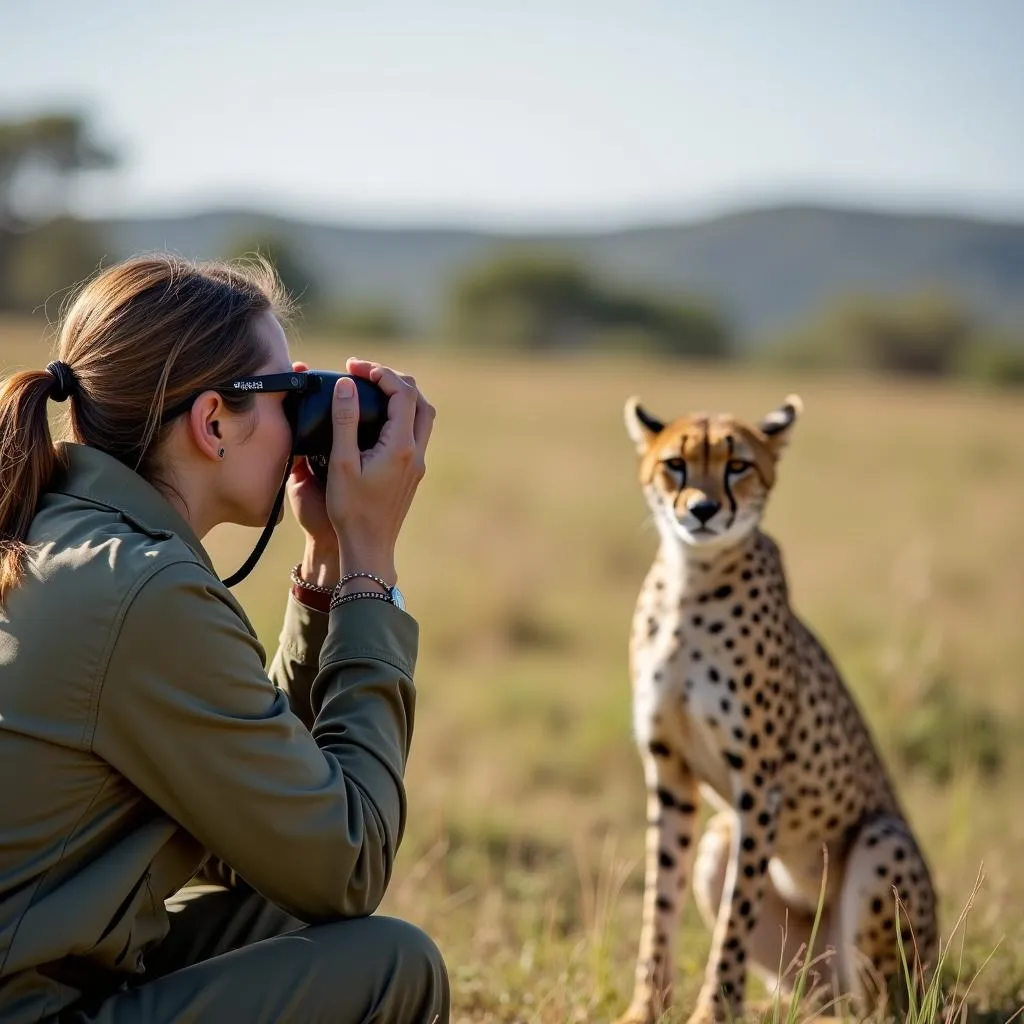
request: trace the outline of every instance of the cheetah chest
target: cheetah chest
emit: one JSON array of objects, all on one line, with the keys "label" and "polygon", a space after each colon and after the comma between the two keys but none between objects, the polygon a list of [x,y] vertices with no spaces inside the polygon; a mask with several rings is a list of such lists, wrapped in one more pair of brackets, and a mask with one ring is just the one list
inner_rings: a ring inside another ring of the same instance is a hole
[{"label": "cheetah chest", "polygon": [[731,787],[721,729],[732,728],[734,718],[738,726],[742,710],[726,697],[729,706],[723,711],[723,695],[729,693],[711,677],[722,678],[721,669],[712,663],[699,664],[687,656],[687,645],[680,643],[681,635],[669,624],[661,643],[655,637],[634,652],[634,726],[638,741],[646,749],[653,743],[661,743],[683,760],[695,777],[724,801],[731,801]]}]

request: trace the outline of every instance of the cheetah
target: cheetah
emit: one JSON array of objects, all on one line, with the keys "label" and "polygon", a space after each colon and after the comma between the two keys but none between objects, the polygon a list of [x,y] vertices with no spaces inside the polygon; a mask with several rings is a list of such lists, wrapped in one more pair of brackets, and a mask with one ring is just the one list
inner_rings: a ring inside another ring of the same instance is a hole
[{"label": "cheetah", "polygon": [[[672,1003],[674,937],[682,901],[691,886],[698,911],[712,934],[711,951],[691,1023],[741,1019],[748,968],[784,989],[793,985],[795,964],[809,956],[833,995],[848,994],[869,1009],[898,987],[902,974],[897,932],[918,979],[934,964],[938,940],[932,877],[863,717],[825,649],[791,608],[780,548],[759,528],[778,462],[803,405],[794,394],[755,426],[728,415],[693,414],[662,424],[631,397],[624,408],[627,431],[638,449],[640,483],[660,536],[660,548],[639,592],[630,640],[634,730],[646,779],[647,817],[643,915],[633,997],[619,1024],[654,1024]],[[695,829],[700,794],[715,811],[697,845]],[[814,949],[808,947],[824,877],[823,911]]]}]

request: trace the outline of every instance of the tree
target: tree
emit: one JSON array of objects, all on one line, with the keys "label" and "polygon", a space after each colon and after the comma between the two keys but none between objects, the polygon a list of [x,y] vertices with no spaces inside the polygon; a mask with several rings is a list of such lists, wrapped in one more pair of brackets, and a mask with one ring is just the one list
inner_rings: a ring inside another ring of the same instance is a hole
[{"label": "tree", "polygon": [[690,297],[665,298],[626,290],[607,290],[599,307],[601,335],[604,339],[615,339],[619,330],[625,330],[634,339],[632,347],[662,354],[706,358],[720,358],[729,354],[730,341],[725,323],[710,307]]},{"label": "tree", "polygon": [[597,301],[593,285],[585,271],[568,257],[524,251],[499,253],[493,260],[469,267],[455,282],[448,301],[449,330],[456,340],[466,340],[487,347],[537,349],[568,347],[576,342],[591,316]]},{"label": "tree", "polygon": [[[118,162],[114,152],[91,137],[87,124],[80,114],[58,112],[41,115],[20,121],[0,122],[0,231],[23,227],[65,211],[63,203],[70,180],[84,171],[111,169]],[[27,192],[34,193],[28,210],[24,210],[22,196]],[[42,210],[31,210],[42,201]]]},{"label": "tree", "polygon": [[[83,116],[72,112],[53,112],[17,121],[0,122],[0,306],[22,305],[31,300],[18,293],[17,282],[26,276],[16,269],[25,245],[31,242],[33,296],[44,296],[93,271],[102,251],[93,229],[67,217],[67,195],[74,180],[84,172],[112,169],[118,161],[114,151],[94,139]],[[49,234],[59,248],[58,236],[64,243],[74,234],[76,243],[68,250],[51,249],[52,255],[61,257],[52,272],[47,271],[46,238],[32,238],[33,233],[54,221],[63,222],[60,230]]]},{"label": "tree", "polygon": [[456,341],[489,347],[546,350],[591,346],[639,349],[684,356],[719,356],[728,352],[727,330],[713,311],[687,297],[667,297],[618,288],[599,280],[569,256],[545,251],[515,250],[499,253],[489,260],[469,267],[454,282],[447,301],[447,329]]}]

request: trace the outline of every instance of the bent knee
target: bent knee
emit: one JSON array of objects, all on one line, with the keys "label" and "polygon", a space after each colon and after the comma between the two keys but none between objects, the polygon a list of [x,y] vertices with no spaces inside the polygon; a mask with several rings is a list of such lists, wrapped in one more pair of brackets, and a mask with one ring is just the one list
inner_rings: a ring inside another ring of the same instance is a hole
[{"label": "bent knee", "polygon": [[435,942],[427,933],[417,926],[402,919],[378,915],[366,920],[369,925],[381,936],[381,943],[408,960],[412,963],[422,963],[446,972],[446,966],[441,952]]},{"label": "bent knee", "polygon": [[[327,940],[336,973],[339,963],[360,977],[372,1004],[373,1013],[365,1013],[366,1019],[385,1019],[408,1024],[429,1024],[436,1021],[446,1024],[450,1011],[450,987],[447,969],[443,956],[435,942],[419,927],[398,918],[376,915],[354,921],[345,921],[323,926],[330,934]],[[351,979],[345,987],[349,992],[352,988]]]},{"label": "bent knee", "polygon": [[[419,998],[408,1001],[404,1019],[411,1021],[437,1022],[447,1024],[450,1013],[450,986],[447,968],[442,953],[432,938],[415,925],[399,919],[375,916],[374,920],[382,930],[393,951],[396,973],[402,981],[397,987],[407,986],[420,994]],[[401,1019],[401,1014],[394,1019]]]}]

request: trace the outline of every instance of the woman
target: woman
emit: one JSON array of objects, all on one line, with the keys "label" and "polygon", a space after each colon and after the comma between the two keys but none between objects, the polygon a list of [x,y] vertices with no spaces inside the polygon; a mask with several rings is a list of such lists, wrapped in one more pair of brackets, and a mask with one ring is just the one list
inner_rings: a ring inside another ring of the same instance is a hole
[{"label": "woman", "polygon": [[[290,459],[291,433],[283,393],[217,391],[237,377],[293,371],[282,323],[285,303],[271,272],[158,256],[115,265],[85,287],[65,317],[56,361],[45,370],[17,373],[0,390],[0,778],[0,1020],[15,1022],[448,1021],[445,965],[431,940],[409,924],[372,915],[387,888],[405,820],[404,770],[412,731],[417,630],[395,587],[395,541],[420,479],[434,413],[411,380],[377,364],[351,360],[347,372],[376,381],[388,397],[388,419],[376,448],[360,455],[355,439],[359,408],[351,381],[341,379],[333,398],[333,443],[326,494],[299,459],[288,482],[291,507],[306,536],[302,559],[293,572],[279,647],[270,667],[242,608],[216,575],[201,540],[218,523],[265,524]],[[49,400],[69,402],[69,440],[54,447],[46,420]]]}]

